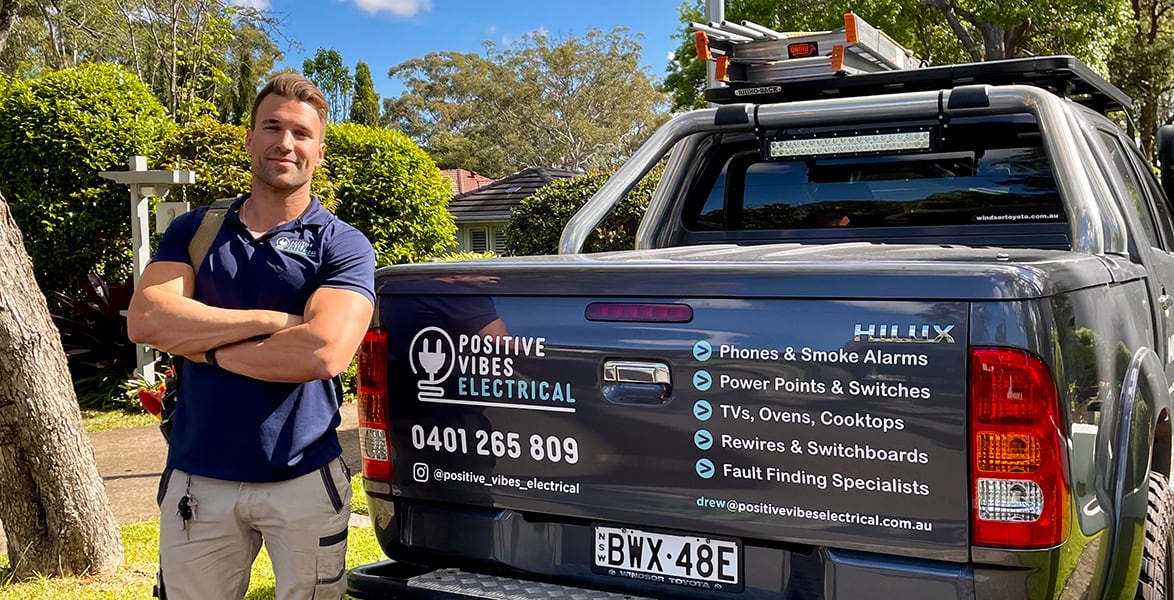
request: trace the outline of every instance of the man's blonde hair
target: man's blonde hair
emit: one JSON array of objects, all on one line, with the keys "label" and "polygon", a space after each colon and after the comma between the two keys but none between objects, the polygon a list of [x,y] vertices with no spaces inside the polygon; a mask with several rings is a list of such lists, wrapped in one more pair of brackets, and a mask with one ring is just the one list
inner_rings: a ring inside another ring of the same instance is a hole
[{"label": "man's blonde hair", "polygon": [[323,93],[312,81],[301,75],[294,73],[282,73],[271,79],[258,94],[253,104],[252,111],[255,127],[255,116],[259,106],[264,99],[270,95],[275,95],[307,103],[317,112],[324,132],[328,121],[329,105]]}]

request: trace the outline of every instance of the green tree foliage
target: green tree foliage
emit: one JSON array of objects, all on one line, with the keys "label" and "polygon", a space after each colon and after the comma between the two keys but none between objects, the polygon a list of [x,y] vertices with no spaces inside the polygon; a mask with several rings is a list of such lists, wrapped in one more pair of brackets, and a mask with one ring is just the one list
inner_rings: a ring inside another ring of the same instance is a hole
[{"label": "green tree foliage", "polygon": [[264,11],[244,6],[233,0],[17,0],[19,17],[0,53],[0,72],[21,76],[34,75],[42,70],[66,68],[80,64],[109,61],[122,64],[139,76],[177,119],[186,120],[196,115],[221,112],[225,118],[239,120],[240,114],[229,114],[235,88],[233,84],[248,53],[254,84],[281,56],[269,34],[276,32],[275,19]]},{"label": "green tree foliage", "polygon": [[326,96],[330,105],[330,117],[332,122],[343,122],[349,114],[351,97],[354,84],[348,68],[344,63],[340,53],[333,49],[318,48],[313,58],[303,60],[303,74],[317,85]]},{"label": "green tree foliage", "polygon": [[127,188],[99,177],[98,171],[123,170],[131,155],[154,156],[173,125],[154,96],[131,72],[110,63],[52,72],[31,80],[9,82],[0,93],[0,193],[8,198],[15,219],[24,235],[25,244],[37,271],[42,290],[67,290],[88,273],[94,271],[108,281],[119,281],[130,275],[131,251]]},{"label": "green tree foliage", "polygon": [[486,55],[450,52],[433,53],[392,67],[388,76],[403,81],[407,91],[400,97],[384,101],[386,122],[413,137],[431,153],[443,168],[461,167],[496,177],[536,165],[573,169],[613,166],[624,158],[666,118],[661,112],[665,98],[639,63],[641,44],[626,29],[618,28],[607,34],[593,29],[583,38],[534,33],[503,49],[486,41]]},{"label": "green tree foliage", "polygon": [[989,60],[1047,54],[1074,54],[1090,63],[1099,64],[1118,21],[1119,2],[1115,0],[1022,0],[1016,3],[991,0],[921,0],[926,4],[935,7],[972,61]]},{"label": "green tree foliage", "polygon": [[354,98],[350,112],[350,121],[359,124],[374,127],[379,125],[380,117],[380,107],[379,96],[375,90],[369,66],[364,61],[359,61],[355,67]]},{"label": "green tree foliage", "polygon": [[379,265],[415,262],[442,255],[455,243],[455,226],[446,206],[452,189],[431,158],[402,133],[390,130],[376,129],[350,123],[331,125],[327,131],[327,162],[337,201],[336,214],[365,234],[374,246]]},{"label": "green tree foliage", "polygon": [[[1094,65],[1100,65],[1118,24],[1118,0],[1027,0],[1011,3],[988,0],[868,0],[864,2],[845,0],[814,2],[810,0],[726,0],[725,16],[728,21],[750,20],[778,31],[819,31],[841,28],[845,12],[854,12],[872,25],[882,30],[930,64],[944,64],[1032,55],[1073,54]],[[704,107],[705,63],[698,60],[688,22],[706,22],[703,0],[693,0],[682,5],[680,14],[683,25],[678,35],[682,41],[664,79],[664,89],[671,94],[675,110]]]},{"label": "green tree foliage", "polygon": [[1111,81],[1135,99],[1136,131],[1132,131],[1135,123],[1129,122],[1130,132],[1139,139],[1146,156],[1153,157],[1155,132],[1171,111],[1171,97],[1174,93],[1174,0],[1135,0],[1129,4],[1129,18],[1110,54],[1109,71]]},{"label": "green tree foliage", "polygon": [[217,91],[217,99],[220,105],[219,113],[223,121],[238,125],[247,123],[255,96],[267,74],[273,70],[276,61],[281,59],[282,55],[266,31],[258,26],[247,21],[239,24],[229,47],[226,68],[233,73],[231,80]]},{"label": "green tree foliage", "polygon": [[[514,210],[506,229],[506,250],[509,255],[537,255],[557,253],[559,239],[567,222],[607,180],[613,173],[596,172],[572,178],[559,180],[539,190],[533,195],[523,200],[520,206]],[[585,242],[583,252],[598,252],[630,249],[634,247],[636,232],[658,183],[662,170],[656,169],[635,186],[628,194],[603,220]]]}]

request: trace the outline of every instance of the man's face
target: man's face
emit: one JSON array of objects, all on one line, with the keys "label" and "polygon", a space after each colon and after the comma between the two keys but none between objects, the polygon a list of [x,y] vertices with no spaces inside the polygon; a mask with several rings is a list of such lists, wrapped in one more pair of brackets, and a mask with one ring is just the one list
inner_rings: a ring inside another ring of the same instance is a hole
[{"label": "man's face", "polygon": [[252,128],[246,134],[246,149],[250,156],[255,184],[263,184],[279,191],[291,191],[308,185],[314,170],[324,157],[325,145],[323,141],[322,125],[314,108],[303,102],[273,94],[264,98],[257,109]]}]

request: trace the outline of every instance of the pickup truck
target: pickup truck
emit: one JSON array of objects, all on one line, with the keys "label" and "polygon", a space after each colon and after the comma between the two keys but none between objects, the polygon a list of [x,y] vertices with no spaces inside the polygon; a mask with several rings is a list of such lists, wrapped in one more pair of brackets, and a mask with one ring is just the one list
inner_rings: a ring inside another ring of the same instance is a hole
[{"label": "pickup truck", "polygon": [[[1170,598],[1174,496],[1171,490],[1171,385],[1174,381],[1174,223],[1169,199],[1133,142],[1105,115],[1129,106],[1130,99],[1072,57],[1041,57],[764,84],[733,84],[707,92],[717,106],[678,115],[655,133],[566,226],[559,255],[387,267],[377,271],[377,315],[360,351],[359,408],[362,467],[375,532],[388,559],[348,573],[348,593],[359,598],[695,598],[745,600],[808,598]],[[631,251],[585,254],[578,251],[605,213],[663,159],[664,172]]]}]

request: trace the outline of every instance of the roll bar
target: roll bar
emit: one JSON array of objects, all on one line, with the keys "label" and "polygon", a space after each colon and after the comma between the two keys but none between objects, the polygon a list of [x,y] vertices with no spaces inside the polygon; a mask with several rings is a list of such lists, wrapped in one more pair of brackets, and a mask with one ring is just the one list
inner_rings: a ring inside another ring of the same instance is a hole
[{"label": "roll bar", "polygon": [[[1125,223],[1098,168],[1088,162],[1092,155],[1073,105],[1039,88],[1023,85],[994,86],[976,85],[945,90],[759,105],[744,104],[697,110],[679,115],[658,129],[568,222],[560,239],[559,254],[579,254],[587,237],[623,197],[681,140],[693,135],[720,132],[748,132],[758,130],[894,120],[1029,112],[1036,117],[1060,194],[1068,210],[1073,250],[1095,254],[1126,254],[1127,248]],[[672,177],[675,171],[671,164],[664,177]],[[653,203],[666,202],[666,198],[654,197]],[[677,155],[673,162],[678,166],[684,161]]]}]

